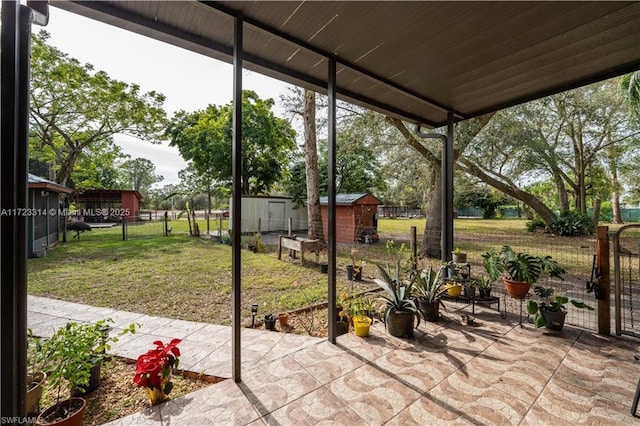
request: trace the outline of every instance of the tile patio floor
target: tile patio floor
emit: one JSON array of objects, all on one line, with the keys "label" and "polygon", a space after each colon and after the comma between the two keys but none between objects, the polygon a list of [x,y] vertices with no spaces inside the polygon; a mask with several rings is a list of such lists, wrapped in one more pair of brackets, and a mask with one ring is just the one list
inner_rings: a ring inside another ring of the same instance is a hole
[{"label": "tile patio floor", "polygon": [[[339,337],[336,346],[320,339],[284,333],[247,329],[242,331],[242,383],[227,380],[148,410],[115,421],[109,425],[224,425],[228,424],[271,425],[382,425],[432,425],[436,424],[475,425],[575,425],[640,424],[640,419],[630,416],[630,406],[640,374],[640,366],[633,362],[633,354],[640,352],[640,341],[600,336],[591,332],[567,326],[562,334],[549,334],[528,324],[520,329],[517,314],[503,319],[494,311],[476,307],[476,322],[473,326],[463,325],[458,319],[469,307],[449,304],[445,320],[438,323],[422,323],[413,339],[397,339],[388,335],[380,323],[373,325],[369,338],[358,338],[352,333]],[[112,352],[132,358],[149,348],[156,339],[183,338],[181,367],[191,371],[230,378],[231,332],[230,327],[161,318],[29,296],[29,325],[36,335],[47,335],[70,319],[84,321],[112,318],[119,328],[135,322],[143,325],[137,334],[121,339]]]}]

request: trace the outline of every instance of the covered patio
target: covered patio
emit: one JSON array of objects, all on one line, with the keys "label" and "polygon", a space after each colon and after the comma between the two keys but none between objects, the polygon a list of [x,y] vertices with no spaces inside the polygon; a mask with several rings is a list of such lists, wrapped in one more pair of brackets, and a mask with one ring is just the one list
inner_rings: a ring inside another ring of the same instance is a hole
[{"label": "covered patio", "polygon": [[[241,99],[243,67],[327,94],[329,101],[329,214],[328,225],[329,255],[328,300],[335,300],[336,199],[335,182],[336,100],[340,98],[415,124],[418,137],[442,140],[443,194],[453,194],[453,157],[454,123],[513,105],[640,69],[640,2],[208,2],[51,1],[53,5],[234,64],[234,100]],[[26,207],[27,166],[29,43],[31,23],[46,24],[46,3],[29,1],[26,5],[11,1],[2,1],[2,116],[0,172],[2,210]],[[0,229],[2,245],[2,301],[1,321],[2,416],[22,416],[24,395],[14,389],[24,389],[27,304],[26,267],[26,225],[24,218],[3,217]],[[241,275],[240,233],[233,234],[233,320],[230,363],[234,382],[242,382],[241,369],[243,357],[240,303]],[[234,102],[233,195],[233,228],[241,228],[240,164],[241,156],[241,102]],[[448,260],[453,246],[453,203],[451,195],[442,202],[442,260]],[[487,382],[489,388],[455,396],[445,404],[455,410],[455,397],[469,404],[481,394],[498,392],[498,384]],[[423,396],[413,389],[413,403],[429,404],[434,394]],[[385,384],[387,374],[377,382],[377,367],[368,379],[392,390],[396,382]],[[337,343],[335,323],[330,322],[328,348]],[[549,351],[548,358],[555,359],[554,344],[538,342]],[[445,133],[428,133],[425,128],[446,126]],[[577,336],[565,345],[568,351],[577,346],[581,338]],[[517,353],[518,358],[533,357],[527,350]],[[247,382],[254,380],[255,370],[247,371]],[[329,303],[329,318],[335,317],[335,307]],[[538,333],[531,336],[533,344],[540,338]],[[557,353],[561,361],[570,352]],[[501,411],[490,405],[488,409],[496,413]],[[519,335],[510,337],[515,342],[523,336]],[[619,374],[612,370],[605,377]]]}]

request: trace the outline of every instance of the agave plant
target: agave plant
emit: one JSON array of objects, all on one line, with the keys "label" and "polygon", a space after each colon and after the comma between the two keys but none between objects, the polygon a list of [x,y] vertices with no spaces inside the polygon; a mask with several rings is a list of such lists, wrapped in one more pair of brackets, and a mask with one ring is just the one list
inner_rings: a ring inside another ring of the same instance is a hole
[{"label": "agave plant", "polygon": [[441,278],[442,274],[442,268],[436,272],[431,267],[427,270],[423,270],[416,274],[414,279],[413,292],[415,296],[426,299],[428,302],[432,302],[436,300],[440,300],[440,297],[447,291],[447,287],[445,283]]},{"label": "agave plant", "polygon": [[486,270],[492,280],[497,280],[501,275],[505,274],[508,279],[513,281],[524,282],[531,284],[535,284],[542,274],[548,274],[552,277],[563,279],[562,274],[566,272],[551,256],[540,257],[521,252],[517,253],[509,246],[504,245],[499,253],[493,252],[487,252],[483,254],[484,264]]},{"label": "agave plant", "polygon": [[[384,322],[386,324],[391,311],[396,311],[413,312],[418,318],[418,325],[420,321],[417,307],[414,301],[411,297],[414,287],[414,279],[403,282],[401,278],[400,261],[398,261],[395,269],[395,273],[391,272],[388,266],[384,269],[381,265],[376,265],[380,273],[382,279],[375,282],[384,290],[385,294],[379,298],[385,302]],[[391,277],[395,275],[395,279]]]}]

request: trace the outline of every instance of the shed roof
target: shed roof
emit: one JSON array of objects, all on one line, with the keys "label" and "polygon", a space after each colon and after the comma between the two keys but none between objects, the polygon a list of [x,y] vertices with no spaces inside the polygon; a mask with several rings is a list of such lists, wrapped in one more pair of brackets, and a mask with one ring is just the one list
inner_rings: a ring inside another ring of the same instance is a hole
[{"label": "shed roof", "polygon": [[57,183],[40,177],[29,173],[28,176],[28,187],[31,189],[44,189],[58,193],[71,193],[72,191],[71,189]]},{"label": "shed roof", "polygon": [[234,16],[241,15],[244,20],[244,67],[318,92],[326,92],[328,57],[337,59],[337,93],[340,98],[412,122],[433,126],[445,125],[449,111],[458,119],[464,119],[640,69],[640,2],[584,1],[468,1],[463,2],[423,1],[279,1],[84,1],[52,0],[52,5],[170,43],[227,62],[232,59]]},{"label": "shed roof", "polygon": [[[376,197],[369,193],[365,192],[366,193],[346,193],[336,194],[336,205],[342,205],[365,204],[369,205],[374,204],[374,205],[383,204]],[[328,196],[320,196],[320,205],[328,205]],[[358,201],[367,201],[363,198],[369,198],[368,202],[364,203],[358,203]]]}]

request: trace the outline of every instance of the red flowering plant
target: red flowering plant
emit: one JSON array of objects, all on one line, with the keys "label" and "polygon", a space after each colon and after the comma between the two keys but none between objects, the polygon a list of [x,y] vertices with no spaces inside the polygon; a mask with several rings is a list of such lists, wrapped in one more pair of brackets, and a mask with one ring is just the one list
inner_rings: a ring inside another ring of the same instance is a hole
[{"label": "red flowering plant", "polygon": [[174,369],[178,367],[179,361],[180,351],[177,345],[182,341],[179,339],[174,339],[165,345],[162,341],[157,341],[153,342],[156,347],[143,354],[138,357],[135,375],[133,381],[135,384],[146,389],[149,395],[152,405],[164,402],[173,388],[173,384],[170,379]]}]

